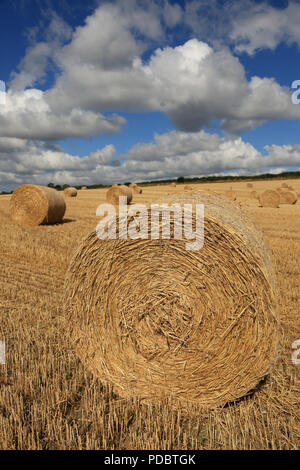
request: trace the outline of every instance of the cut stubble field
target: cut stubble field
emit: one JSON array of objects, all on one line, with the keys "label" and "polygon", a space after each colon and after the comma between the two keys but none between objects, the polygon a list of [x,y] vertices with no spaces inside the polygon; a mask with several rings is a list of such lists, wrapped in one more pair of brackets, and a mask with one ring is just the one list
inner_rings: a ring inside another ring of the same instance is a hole
[{"label": "cut stubble field", "polygon": [[[280,350],[275,366],[265,380],[249,396],[218,410],[201,412],[192,404],[185,410],[176,409],[167,401],[154,405],[141,404],[135,396],[130,399],[120,398],[111,387],[106,385],[86,371],[66,338],[63,311],[64,277],[77,246],[97,225],[96,208],[105,201],[106,189],[78,191],[78,197],[66,199],[67,209],[63,224],[24,229],[13,223],[9,216],[9,196],[0,196],[0,339],[6,343],[6,365],[0,365],[0,449],[261,449],[297,449],[300,441],[299,413],[300,366],[292,362],[292,343],[300,338],[300,205],[282,205],[278,208],[260,208],[257,200],[249,197],[252,190],[260,192],[266,188],[274,189],[281,184],[277,181],[256,181],[250,190],[244,182],[204,184],[192,184],[194,189],[209,189],[224,195],[231,186],[243,210],[252,217],[264,233],[272,250],[278,289],[278,307],[281,330]],[[142,194],[134,194],[132,202],[149,203],[170,193],[182,193],[185,185],[144,186]],[[300,179],[287,182],[300,191]]]}]

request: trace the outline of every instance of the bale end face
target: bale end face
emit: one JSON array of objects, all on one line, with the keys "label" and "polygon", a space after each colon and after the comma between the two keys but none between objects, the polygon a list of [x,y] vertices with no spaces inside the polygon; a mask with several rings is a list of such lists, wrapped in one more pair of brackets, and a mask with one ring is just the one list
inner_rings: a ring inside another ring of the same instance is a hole
[{"label": "bale end face", "polygon": [[259,200],[261,207],[277,208],[279,207],[281,194],[281,193],[277,192],[279,191],[267,189],[260,194],[259,199]]},{"label": "bale end face", "polygon": [[292,205],[296,203],[298,198],[297,193],[293,191],[287,190],[285,191],[280,192],[280,204],[288,204]]},{"label": "bale end face", "polygon": [[[182,205],[200,203],[205,205],[204,244],[201,250],[186,251],[185,239],[168,239],[100,240],[93,231],[81,244],[71,263],[65,281],[65,310],[68,333],[84,365],[105,383],[112,384],[121,397],[137,396],[147,404],[171,397],[178,401],[178,406],[183,407],[190,402],[205,408],[221,406],[246,394],[268,373],[276,355],[278,339],[274,276],[268,247],[261,233],[235,203],[207,194],[182,194],[169,197],[157,202]],[[174,228],[171,217],[171,234]],[[152,227],[149,223],[149,236]]]}]

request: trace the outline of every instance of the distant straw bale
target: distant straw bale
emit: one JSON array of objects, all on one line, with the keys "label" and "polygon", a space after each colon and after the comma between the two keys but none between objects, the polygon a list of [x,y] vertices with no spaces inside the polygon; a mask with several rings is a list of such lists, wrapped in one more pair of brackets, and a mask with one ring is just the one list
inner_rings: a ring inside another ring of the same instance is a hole
[{"label": "distant straw bale", "polygon": [[291,204],[291,205],[296,203],[298,198],[297,193],[293,191],[288,190],[286,191],[282,191],[280,194],[280,204]]},{"label": "distant straw bale", "polygon": [[87,190],[87,187],[86,186],[82,186],[81,189],[82,190]]},{"label": "distant straw bale", "polygon": [[254,199],[258,199],[259,197],[259,195],[257,191],[254,190],[250,192],[250,198]]},{"label": "distant straw bale", "polygon": [[131,183],[129,186],[134,194],[141,194],[142,192],[142,188],[140,187],[135,183]]},{"label": "distant straw bale", "polygon": [[[146,403],[159,402],[170,396],[180,409],[188,403],[193,403],[205,408],[215,408],[244,396],[258,384],[270,371],[276,358],[278,341],[278,319],[273,268],[269,250],[262,234],[248,217],[232,202],[207,194],[182,194],[166,197],[157,203],[176,204],[203,204],[205,208],[204,241],[203,248],[187,252],[185,239],[151,239],[151,216],[148,212],[148,239],[134,239],[100,240],[94,230],[81,244],[70,265],[65,282],[65,316],[68,334],[83,364],[104,383],[112,385],[116,393],[125,398],[136,396]],[[170,232],[174,234],[175,221],[171,216]],[[193,228],[197,221],[193,212]],[[126,223],[133,225],[132,217]],[[160,219],[158,229],[164,224]]]},{"label": "distant straw bale", "polygon": [[229,191],[228,189],[225,193],[225,197],[230,200],[235,201],[236,201],[237,197],[235,192],[234,192],[231,187]]},{"label": "distant straw bale", "polygon": [[285,183],[282,183],[281,187],[284,188],[288,188],[288,184],[284,182]]},{"label": "distant straw bale", "polygon": [[64,189],[64,193],[65,197],[76,197],[77,195],[77,189],[73,187],[69,187]]},{"label": "distant straw bale", "polygon": [[172,184],[171,182],[171,187],[176,187],[176,183],[174,181]]},{"label": "distant straw bale", "polygon": [[193,186],[189,185],[185,185],[184,187],[184,191],[192,191],[194,189]]},{"label": "distant straw bale", "polygon": [[106,195],[106,199],[110,204],[119,205],[119,197],[126,196],[127,198],[127,204],[129,204],[132,200],[132,189],[125,185],[121,185],[116,187],[112,187],[107,191]]},{"label": "distant straw bale", "polygon": [[52,188],[28,184],[26,184],[21,186],[14,191],[10,200],[9,210],[12,220],[22,226],[27,227],[42,225],[49,225],[61,222],[65,213],[66,206],[63,194]]},{"label": "distant straw bale", "polygon": [[260,205],[263,207],[278,208],[280,203],[280,201],[281,193],[275,190],[267,189],[261,193],[259,197]]},{"label": "distant straw bale", "polygon": [[247,187],[250,188],[254,187],[253,186],[253,184],[249,182],[248,184],[247,182]]}]

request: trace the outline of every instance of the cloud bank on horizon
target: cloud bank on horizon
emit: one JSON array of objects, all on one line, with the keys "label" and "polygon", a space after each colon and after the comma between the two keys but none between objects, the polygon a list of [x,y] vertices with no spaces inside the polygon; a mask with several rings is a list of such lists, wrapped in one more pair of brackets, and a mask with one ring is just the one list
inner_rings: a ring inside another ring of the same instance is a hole
[{"label": "cloud bank on horizon", "polygon": [[[227,1],[221,9],[219,1],[198,0],[185,3],[170,3],[166,0],[148,1],[128,0],[101,3],[79,26],[73,28],[53,11],[40,39],[33,33],[24,56],[15,70],[11,71],[11,79],[7,86],[5,105],[0,106],[0,188],[8,190],[26,182],[46,184],[50,181],[59,184],[89,184],[149,180],[182,176],[199,176],[215,174],[257,174],[268,170],[275,173],[292,166],[297,170],[300,165],[300,144],[265,145],[265,156],[241,137],[243,132],[279,119],[300,120],[300,107],[292,103],[290,90],[273,78],[256,75],[249,76],[240,58],[241,53],[252,57],[262,49],[275,50],[280,43],[300,46],[300,4],[291,0],[284,9],[273,8],[269,3],[246,0],[239,2]],[[137,113],[142,112],[161,112],[169,118],[175,129],[165,133],[154,132],[153,142],[137,142],[126,152],[118,156],[114,144],[106,145],[84,156],[74,156],[64,151],[58,142],[71,138],[86,139],[104,134],[114,135],[120,132],[127,121],[120,113]],[[50,72],[54,75],[53,83],[45,88],[40,85],[46,82]],[[219,123],[220,133],[213,133],[203,130],[215,126],[215,122]]]}]

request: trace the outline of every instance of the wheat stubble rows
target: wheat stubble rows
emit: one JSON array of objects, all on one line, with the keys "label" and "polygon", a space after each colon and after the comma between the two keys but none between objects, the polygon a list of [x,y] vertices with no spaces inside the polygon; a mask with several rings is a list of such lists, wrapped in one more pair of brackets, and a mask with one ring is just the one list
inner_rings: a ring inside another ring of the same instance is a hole
[{"label": "wheat stubble rows", "polygon": [[[273,252],[279,295],[278,299],[282,334],[280,353],[274,370],[253,395],[221,410],[202,414],[193,409],[188,413],[173,410],[168,402],[153,406],[141,405],[135,397],[128,400],[119,398],[113,390],[86,372],[65,337],[62,304],[64,276],[77,245],[97,225],[96,208],[105,198],[105,190],[79,191],[78,198],[68,198],[65,223],[55,226],[43,226],[25,230],[13,224],[8,215],[9,196],[0,196],[0,235],[1,245],[0,274],[0,338],[6,342],[6,366],[0,366],[0,449],[263,449],[299,449],[299,413],[300,365],[294,365],[291,360],[291,343],[300,338],[300,203],[293,206],[283,206],[278,209],[259,208],[256,200],[250,199],[245,183],[221,184],[209,184],[210,189],[223,193],[232,185],[244,210],[252,216],[265,233]],[[134,202],[149,202],[168,193],[173,187],[143,187],[143,194],[134,196]],[[256,182],[254,188],[260,190],[266,186],[266,182]],[[300,191],[300,182],[292,181],[293,186]],[[270,182],[267,187],[278,186],[276,182]],[[175,191],[182,191],[177,185]]]}]

